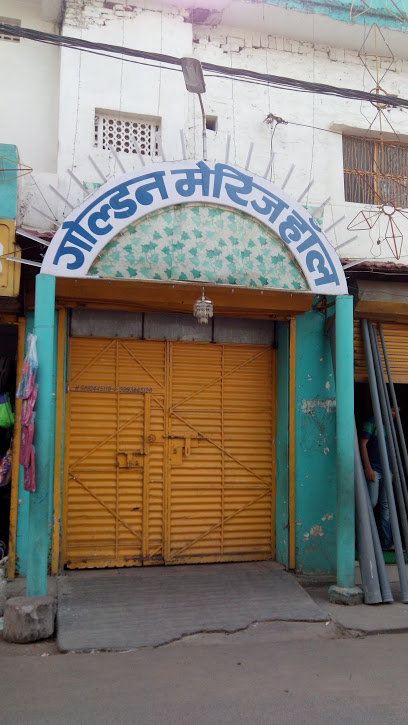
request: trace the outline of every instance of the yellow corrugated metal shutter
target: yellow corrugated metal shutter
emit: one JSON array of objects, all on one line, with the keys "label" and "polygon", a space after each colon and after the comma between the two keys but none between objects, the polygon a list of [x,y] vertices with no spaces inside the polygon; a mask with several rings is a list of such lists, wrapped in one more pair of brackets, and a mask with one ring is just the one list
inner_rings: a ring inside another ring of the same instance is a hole
[{"label": "yellow corrugated metal shutter", "polygon": [[163,512],[163,448],[165,365],[165,345],[161,342],[147,343],[131,340],[72,338],[70,342],[69,379],[66,478],[66,517],[63,541],[64,562],[72,568],[136,565],[145,560],[162,562]]},{"label": "yellow corrugated metal shutter", "polygon": [[170,416],[170,427],[174,451],[170,469],[169,527],[170,531],[166,559],[170,563],[202,561],[225,561],[272,557],[273,552],[273,511],[274,491],[273,460],[273,350],[266,346],[242,345],[209,345],[173,343],[171,357],[172,396]]},{"label": "yellow corrugated metal shutter", "polygon": [[[384,322],[383,321],[382,326],[391,373],[394,383],[408,383],[408,325]],[[360,326],[360,320],[354,321],[354,358],[355,382],[368,382],[368,376],[364,353],[364,349]],[[382,360],[383,359],[381,343],[379,335],[378,336]],[[384,373],[386,373],[384,362],[383,367]]]},{"label": "yellow corrugated metal shutter", "polygon": [[64,542],[64,562],[69,568],[118,566],[143,564],[264,559],[274,556],[274,492],[275,356],[271,346],[72,338],[70,347],[65,509]]}]

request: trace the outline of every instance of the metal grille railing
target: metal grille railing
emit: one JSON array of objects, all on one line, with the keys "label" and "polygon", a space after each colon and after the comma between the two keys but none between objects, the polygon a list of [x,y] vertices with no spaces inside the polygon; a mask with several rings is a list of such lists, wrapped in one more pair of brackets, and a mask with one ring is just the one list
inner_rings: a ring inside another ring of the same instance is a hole
[{"label": "metal grille railing", "polygon": [[379,205],[383,203],[391,203],[396,207],[408,208],[408,145],[374,139],[366,139],[358,137],[343,136],[343,157],[345,200],[370,205]]}]

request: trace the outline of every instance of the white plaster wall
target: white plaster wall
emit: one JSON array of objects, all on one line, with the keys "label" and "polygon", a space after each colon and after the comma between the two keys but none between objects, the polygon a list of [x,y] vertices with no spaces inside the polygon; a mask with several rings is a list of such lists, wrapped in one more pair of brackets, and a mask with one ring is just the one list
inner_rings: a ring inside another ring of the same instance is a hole
[{"label": "white plaster wall", "polygon": [[[181,71],[170,70],[64,49],[61,60],[60,120],[59,133],[61,141],[58,165],[60,187],[73,203],[81,197],[81,191],[70,182],[65,170],[72,169],[81,181],[96,182],[101,180],[87,159],[90,153],[107,178],[120,171],[110,151],[94,148],[94,121],[95,109],[100,109],[160,118],[162,143],[166,151],[168,160],[181,157],[180,131],[187,122],[189,101]],[[192,55],[192,26],[184,23],[181,14],[170,12],[163,13],[149,10],[133,12],[107,11],[103,14],[98,5],[93,1],[94,11],[93,15],[74,7],[67,13],[63,31],[67,35],[74,35],[97,42],[109,43],[172,55]],[[136,154],[120,153],[120,158],[127,171],[140,165]]]},{"label": "white plaster wall", "polygon": [[[355,236],[356,240],[339,251],[341,257],[354,259],[377,258],[393,261],[394,257],[384,241],[378,246],[377,239],[385,237],[384,221],[370,232],[350,232],[346,227],[363,206],[344,202],[341,130],[351,133],[366,131],[377,114],[370,104],[333,97],[307,94],[239,82],[208,78],[206,107],[219,118],[219,131],[209,144],[210,157],[222,157],[227,135],[231,135],[231,162],[244,166],[250,141],[255,143],[251,164],[252,171],[262,174],[266,166],[270,149],[276,154],[270,177],[279,185],[283,184],[293,163],[295,168],[286,188],[297,199],[309,183],[314,183],[302,202],[315,207],[331,196],[331,201],[325,209],[323,229],[344,215],[346,219],[327,235],[335,246]],[[354,51],[345,51],[318,44],[303,43],[237,29],[195,27],[195,54],[200,60],[310,81],[369,91],[373,90],[374,82]],[[408,62],[397,58],[383,81],[383,87],[389,92],[408,99]],[[408,141],[408,112],[397,109],[385,113],[402,141]],[[404,258],[400,261],[408,264],[408,220],[398,214],[397,221],[406,238]],[[286,120],[288,125],[280,124],[273,131],[263,122],[269,112]],[[383,120],[383,130],[392,136],[392,128]],[[378,118],[371,127],[379,131]]]},{"label": "white plaster wall", "polygon": [[[263,176],[271,151],[276,155],[269,177],[282,186],[292,165],[296,167],[287,184],[286,190],[297,199],[313,180],[313,185],[301,201],[316,208],[329,196],[331,200],[325,209],[323,229],[343,216],[347,218],[327,235],[335,246],[356,235],[346,227],[362,206],[344,203],[341,132],[365,132],[376,113],[371,105],[335,97],[306,94],[206,75],[207,90],[204,99],[207,114],[218,116],[218,132],[208,131],[208,159],[224,160],[227,139],[230,135],[230,162],[245,166],[250,142],[255,144],[249,169]],[[320,33],[314,43],[289,39],[294,17],[293,11],[287,11],[287,37],[273,36],[273,16],[265,16],[264,33],[250,27],[246,20],[240,27],[220,24],[213,27],[191,24],[189,9],[154,0],[131,0],[107,3],[102,0],[68,0],[63,34],[97,41],[180,56],[193,54],[203,61],[305,80],[371,91],[374,83],[360,61],[356,50],[341,50],[342,36],[345,46],[349,26],[339,22],[336,47],[323,45]],[[119,171],[111,153],[93,148],[93,128],[95,108],[161,117],[163,146],[168,160],[181,158],[179,128],[185,129],[188,157],[202,157],[201,115],[197,98],[186,92],[181,72],[64,49],[61,54],[61,75],[59,101],[59,134],[58,179],[59,188],[74,206],[81,198],[81,192],[69,178],[65,170],[72,169],[82,181],[99,181],[87,158],[90,153],[107,177]],[[379,235],[377,226],[371,233],[360,232],[356,241],[342,249],[340,255],[346,258],[394,259],[386,244],[376,245]],[[388,92],[408,99],[408,61],[398,57],[382,83]],[[396,109],[386,114],[402,140],[408,141],[408,112]],[[272,129],[263,121],[269,112],[288,121]],[[120,154],[126,170],[140,166],[136,155]],[[49,202],[56,214],[61,215],[65,206],[50,195]],[[408,264],[408,220],[402,219],[400,225],[405,231],[407,253],[401,261]],[[364,27],[353,27],[353,43],[358,48],[357,32],[364,40]],[[224,15],[239,23],[239,13]],[[378,131],[378,120],[371,126]],[[278,20],[282,28],[281,9]],[[385,121],[385,129],[392,132]]]},{"label": "white plaster wall", "polygon": [[[49,192],[48,183],[56,180],[58,145],[59,48],[23,39],[19,42],[0,41],[0,84],[2,95],[0,126],[0,142],[17,145],[21,162],[33,168],[33,172],[19,179],[18,190],[20,204],[18,214],[17,223],[42,230],[50,229],[49,221],[31,211],[32,203],[48,211],[45,200]],[[50,22],[44,21],[41,16],[41,4],[36,0],[0,0],[0,16],[20,19],[22,27],[28,27],[46,32],[58,32],[57,26]]]},{"label": "white plaster wall", "polygon": [[[21,38],[20,42],[0,41],[0,85],[2,93],[0,128],[0,139],[2,143],[14,144],[18,147],[21,159],[25,163],[34,168],[36,172],[56,172],[57,157],[58,90],[59,86],[59,48]],[[0,16],[20,19],[22,27],[28,27],[47,32],[58,32],[56,26],[41,19],[39,4],[30,0],[0,0]]]}]

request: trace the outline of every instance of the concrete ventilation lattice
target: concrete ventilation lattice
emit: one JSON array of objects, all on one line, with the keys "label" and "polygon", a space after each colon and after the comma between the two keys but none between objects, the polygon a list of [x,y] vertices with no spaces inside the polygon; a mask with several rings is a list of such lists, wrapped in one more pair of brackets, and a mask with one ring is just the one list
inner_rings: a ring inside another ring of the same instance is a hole
[{"label": "concrete ventilation lattice", "polygon": [[154,157],[159,155],[159,149],[157,140],[155,134],[159,132],[160,128],[160,119],[152,118],[145,118],[112,113],[100,111],[96,111],[95,116],[95,127],[94,146],[101,149],[109,150],[111,144],[117,152],[132,153],[136,155],[137,151],[134,144],[134,138],[137,142],[142,156]]}]

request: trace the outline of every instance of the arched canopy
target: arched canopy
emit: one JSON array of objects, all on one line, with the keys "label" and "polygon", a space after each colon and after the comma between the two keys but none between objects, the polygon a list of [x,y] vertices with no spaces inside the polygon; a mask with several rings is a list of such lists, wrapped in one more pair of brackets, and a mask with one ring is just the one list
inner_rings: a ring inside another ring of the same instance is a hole
[{"label": "arched canopy", "polygon": [[308,211],[272,183],[233,166],[218,163],[188,160],[158,163],[115,177],[100,187],[71,212],[56,233],[44,257],[41,272],[55,276],[76,278],[101,276],[191,281],[304,290],[320,294],[347,294],[347,285],[339,258]]}]

